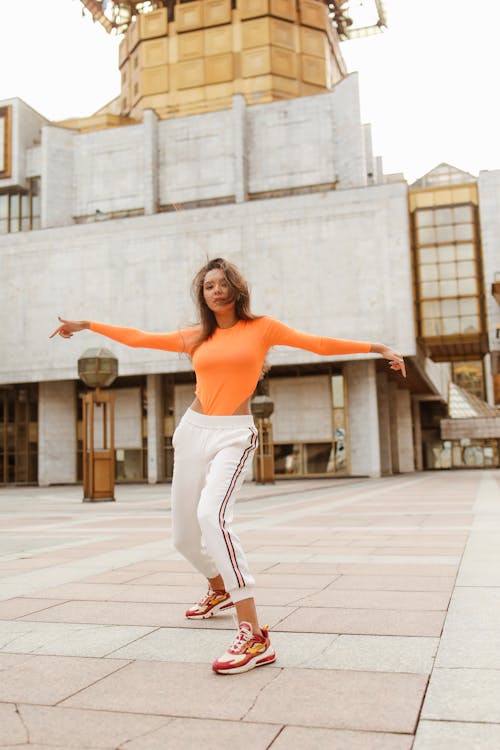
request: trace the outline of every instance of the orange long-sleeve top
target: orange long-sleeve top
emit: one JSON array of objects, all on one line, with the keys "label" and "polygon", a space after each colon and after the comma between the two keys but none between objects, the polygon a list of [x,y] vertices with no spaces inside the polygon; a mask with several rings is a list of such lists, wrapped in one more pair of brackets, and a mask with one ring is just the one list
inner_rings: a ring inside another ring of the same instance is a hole
[{"label": "orange long-sleeve top", "polygon": [[140,330],[94,322],[90,322],[90,329],[131,347],[156,349],[187,354],[191,357],[196,376],[196,394],[206,415],[231,415],[254,391],[260,376],[267,351],[273,346],[282,345],[306,350],[324,356],[371,352],[371,343],[316,336],[298,331],[270,317],[262,316],[249,321],[240,320],[233,326],[227,329],[217,328],[212,336],[192,351],[199,329],[186,329],[168,333],[148,333]]}]

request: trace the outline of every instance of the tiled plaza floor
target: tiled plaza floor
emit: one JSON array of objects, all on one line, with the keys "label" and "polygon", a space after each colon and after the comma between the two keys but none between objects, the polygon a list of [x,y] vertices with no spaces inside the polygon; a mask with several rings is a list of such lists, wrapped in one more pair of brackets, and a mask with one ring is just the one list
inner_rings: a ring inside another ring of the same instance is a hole
[{"label": "tiled plaza floor", "polygon": [[284,481],[264,487],[246,484],[237,508],[236,523],[257,580],[257,600],[262,623],[270,625],[277,663],[240,675],[214,675],[210,665],[234,637],[233,615],[225,614],[204,622],[184,620],[184,610],[204,593],[205,581],[172,550],[168,486],[118,486],[116,503],[82,503],[80,487],[0,489],[0,749],[165,750],[295,750],[499,750],[500,741],[500,471],[473,471],[401,475],[383,479]]}]

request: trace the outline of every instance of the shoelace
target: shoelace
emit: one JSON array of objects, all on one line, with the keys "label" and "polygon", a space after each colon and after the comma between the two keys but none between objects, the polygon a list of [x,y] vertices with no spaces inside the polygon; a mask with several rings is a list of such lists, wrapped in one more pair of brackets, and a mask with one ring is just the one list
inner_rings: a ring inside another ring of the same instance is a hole
[{"label": "shoelace", "polygon": [[206,604],[215,594],[215,592],[209,588],[206,595],[203,597],[201,599],[198,603],[198,606],[202,606]]},{"label": "shoelace", "polygon": [[239,653],[243,645],[248,642],[252,639],[253,635],[252,631],[247,628],[240,628],[240,629],[228,651],[231,653]]}]

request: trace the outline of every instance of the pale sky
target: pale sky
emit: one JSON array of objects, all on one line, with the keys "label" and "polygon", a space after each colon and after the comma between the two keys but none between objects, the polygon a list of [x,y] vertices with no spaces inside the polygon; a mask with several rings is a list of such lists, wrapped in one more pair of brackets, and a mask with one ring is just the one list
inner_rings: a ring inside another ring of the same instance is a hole
[{"label": "pale sky", "polygon": [[[383,156],[384,172],[403,172],[410,183],[443,160],[476,175],[483,169],[500,169],[499,109],[497,96],[500,67],[500,45],[497,38],[500,25],[500,0],[385,0],[389,28],[382,34],[341,44],[348,71],[359,71],[362,120],[371,123],[375,154]],[[107,34],[101,26],[82,16],[80,0],[0,0],[0,100],[17,96],[50,120],[89,115],[119,94],[118,51],[119,38]]]}]

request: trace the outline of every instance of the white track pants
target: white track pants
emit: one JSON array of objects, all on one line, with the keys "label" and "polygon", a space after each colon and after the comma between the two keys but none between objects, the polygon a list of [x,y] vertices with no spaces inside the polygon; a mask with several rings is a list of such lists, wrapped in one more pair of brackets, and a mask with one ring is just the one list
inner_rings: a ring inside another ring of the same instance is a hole
[{"label": "white track pants", "polygon": [[172,490],[172,516],[174,546],[201,573],[209,579],[221,574],[226,590],[230,592],[234,602],[253,597],[254,579],[250,573],[240,540],[231,528],[235,500],[251,461],[257,445],[257,434],[252,415],[208,416],[188,409],[174,433],[173,444],[175,451]]}]

